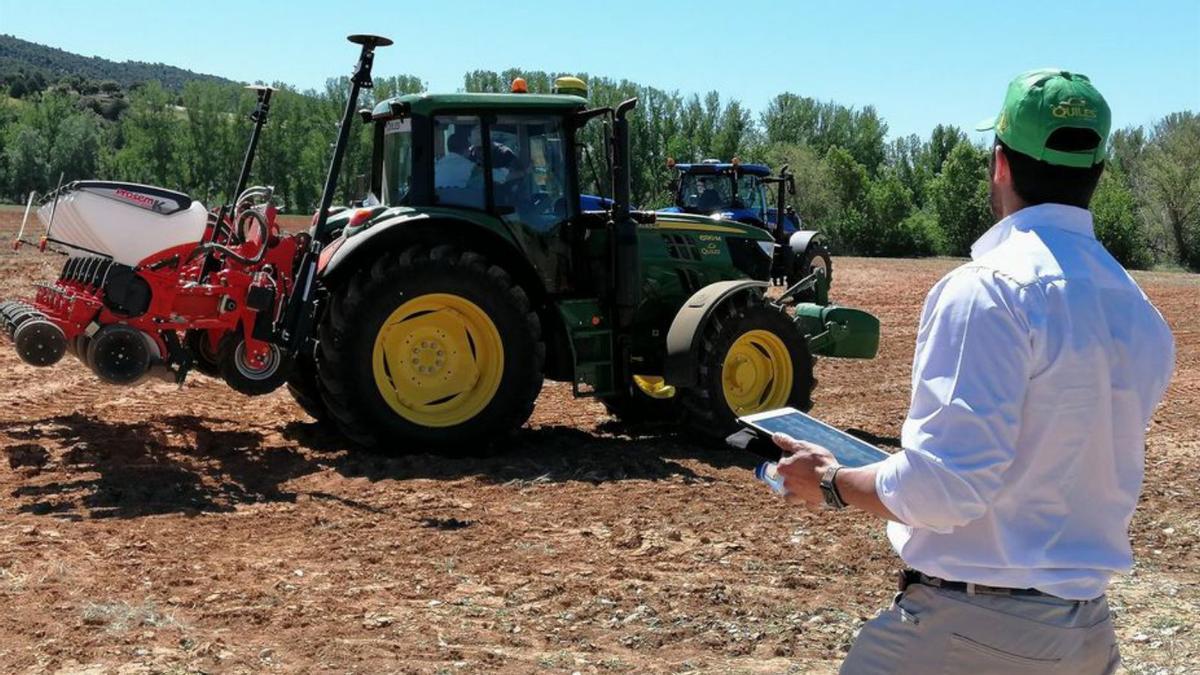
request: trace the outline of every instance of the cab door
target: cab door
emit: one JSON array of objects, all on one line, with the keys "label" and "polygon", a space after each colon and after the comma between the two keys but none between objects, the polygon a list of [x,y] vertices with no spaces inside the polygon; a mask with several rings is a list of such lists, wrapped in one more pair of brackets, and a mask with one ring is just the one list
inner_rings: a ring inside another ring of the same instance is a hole
[{"label": "cab door", "polygon": [[488,121],[491,208],[520,242],[552,293],[572,287],[572,272],[569,224],[578,208],[567,163],[567,130],[562,115],[496,115]]}]

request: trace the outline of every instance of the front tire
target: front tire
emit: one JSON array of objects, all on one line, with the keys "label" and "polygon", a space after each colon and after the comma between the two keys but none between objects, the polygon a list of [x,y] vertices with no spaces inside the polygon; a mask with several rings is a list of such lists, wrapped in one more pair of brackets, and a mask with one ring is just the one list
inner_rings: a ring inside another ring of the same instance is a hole
[{"label": "front tire", "polygon": [[[813,273],[823,273],[827,284],[832,283],[832,260],[828,249],[821,241],[814,241],[809,244],[802,256],[796,261],[792,271],[787,280],[786,285],[791,286]],[[811,302],[816,300],[816,294],[814,289],[810,289],[796,296],[799,302]]]},{"label": "front tire", "polygon": [[408,453],[431,449],[464,453],[478,453],[528,420],[542,384],[545,349],[539,320],[523,290],[513,282],[508,273],[479,254],[443,245],[429,250],[415,245],[398,254],[385,254],[357,272],[341,287],[330,292],[330,304],[321,321],[318,362],[322,401],[341,431],[358,444],[397,453]]},{"label": "front tire", "polygon": [[680,392],[689,427],[714,440],[723,439],[740,428],[738,417],[783,407],[791,407],[804,411],[810,410],[813,385],[813,361],[804,338],[783,309],[767,304],[759,294],[747,294],[728,301],[718,308],[705,329],[701,345],[697,386]]}]

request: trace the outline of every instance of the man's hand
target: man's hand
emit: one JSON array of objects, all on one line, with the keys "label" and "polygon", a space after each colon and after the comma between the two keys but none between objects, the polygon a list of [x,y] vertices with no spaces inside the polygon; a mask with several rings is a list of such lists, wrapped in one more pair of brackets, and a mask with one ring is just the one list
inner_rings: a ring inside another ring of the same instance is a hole
[{"label": "man's hand", "polygon": [[775,433],[772,438],[775,443],[785,454],[778,464],[778,474],[783,476],[788,502],[820,505],[825,502],[819,486],[822,475],[830,467],[838,463],[830,451],[816,444],[798,440],[781,433]]}]

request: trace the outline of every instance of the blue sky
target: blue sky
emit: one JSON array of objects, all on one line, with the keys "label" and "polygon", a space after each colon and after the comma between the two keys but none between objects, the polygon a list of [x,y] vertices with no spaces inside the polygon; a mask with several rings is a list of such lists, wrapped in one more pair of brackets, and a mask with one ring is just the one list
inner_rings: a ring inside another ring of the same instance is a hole
[{"label": "blue sky", "polygon": [[318,87],[328,76],[347,73],[357,52],[342,39],[351,32],[374,32],[392,37],[398,44],[378,52],[376,73],[419,75],[433,90],[456,91],[466,70],[510,67],[602,74],[687,93],[717,90],[760,112],[775,94],[785,91],[858,106],[874,104],[889,124],[891,134],[926,133],[940,121],[967,127],[998,109],[1008,79],[1032,67],[1056,66],[1088,74],[1110,101],[1116,126],[1149,123],[1168,112],[1200,109],[1200,0],[1125,2],[951,2],[755,2],[748,0],[671,2],[608,0],[601,2],[314,2],[236,2],[60,1],[0,0],[0,32],[87,55],[165,63],[242,80],[284,81],[303,87]]}]

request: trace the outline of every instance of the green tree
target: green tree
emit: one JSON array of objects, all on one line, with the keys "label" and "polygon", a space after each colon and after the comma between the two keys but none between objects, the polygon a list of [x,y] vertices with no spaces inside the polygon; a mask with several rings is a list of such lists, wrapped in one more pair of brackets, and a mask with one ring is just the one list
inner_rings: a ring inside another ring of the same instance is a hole
[{"label": "green tree", "polygon": [[836,221],[841,209],[838,192],[835,188],[835,182],[829,167],[812,148],[801,145],[781,143],[767,145],[763,159],[776,170],[787,164],[795,176],[796,194],[789,198],[806,229],[829,230],[836,226]]},{"label": "green tree", "polygon": [[72,114],[58,126],[57,134],[48,152],[48,178],[56,182],[60,174],[65,182],[95,177],[99,166],[101,136],[98,117],[89,111]]},{"label": "green tree", "polygon": [[35,129],[29,126],[13,126],[11,138],[7,141],[5,149],[9,190],[9,194],[19,198],[33,190],[44,192],[47,188],[47,164],[48,144],[45,138]]},{"label": "green tree", "polygon": [[886,173],[870,183],[866,197],[866,213],[868,225],[860,252],[869,255],[892,256],[904,256],[917,254],[918,243],[902,225],[912,211],[912,193],[895,174]]},{"label": "green tree", "polygon": [[1135,200],[1133,194],[1126,186],[1126,180],[1116,168],[1107,170],[1102,176],[1090,204],[1097,238],[1114,257],[1125,267],[1131,269],[1145,269],[1154,262],[1144,234],[1139,224],[1135,210]]},{"label": "green tree", "polygon": [[968,254],[972,243],[989,227],[993,220],[989,204],[986,170],[987,158],[986,152],[964,141],[952,149],[943,165],[941,174],[932,181],[929,189],[931,201],[938,224],[939,240],[943,247],[943,253],[955,256],[964,256]]},{"label": "green tree", "polygon": [[869,226],[867,211],[867,198],[870,181],[866,168],[847,151],[839,146],[829,148],[823,160],[831,180],[831,185],[838,204],[837,214],[828,224],[828,235],[840,250],[848,253],[860,253],[870,240],[866,231]]},{"label": "green tree", "polygon": [[239,147],[245,140],[235,138],[240,121],[244,118],[244,108],[249,105],[249,96],[242,96],[238,88],[202,81],[194,81],[186,84],[181,95],[184,112],[183,129],[175,148],[181,179],[193,196],[215,202],[220,198],[233,199],[226,192],[231,189],[234,173],[240,163]]},{"label": "green tree", "polygon": [[116,152],[115,167],[119,178],[132,181],[171,187],[183,187],[174,157],[175,150],[181,126],[180,113],[172,103],[170,94],[156,82],[151,82],[134,90],[130,96],[130,109],[121,121],[121,135],[124,145]]},{"label": "green tree", "polygon": [[767,143],[786,143],[810,145],[823,155],[833,146],[842,147],[872,175],[885,159],[884,139],[888,128],[871,105],[859,111],[833,102],[823,102],[789,93],[783,93],[774,98],[760,117]]},{"label": "green tree", "polygon": [[1165,230],[1179,263],[1194,269],[1200,269],[1200,114],[1186,112],[1169,115],[1155,125],[1153,135],[1139,161],[1136,182],[1148,212],[1148,216]]}]

